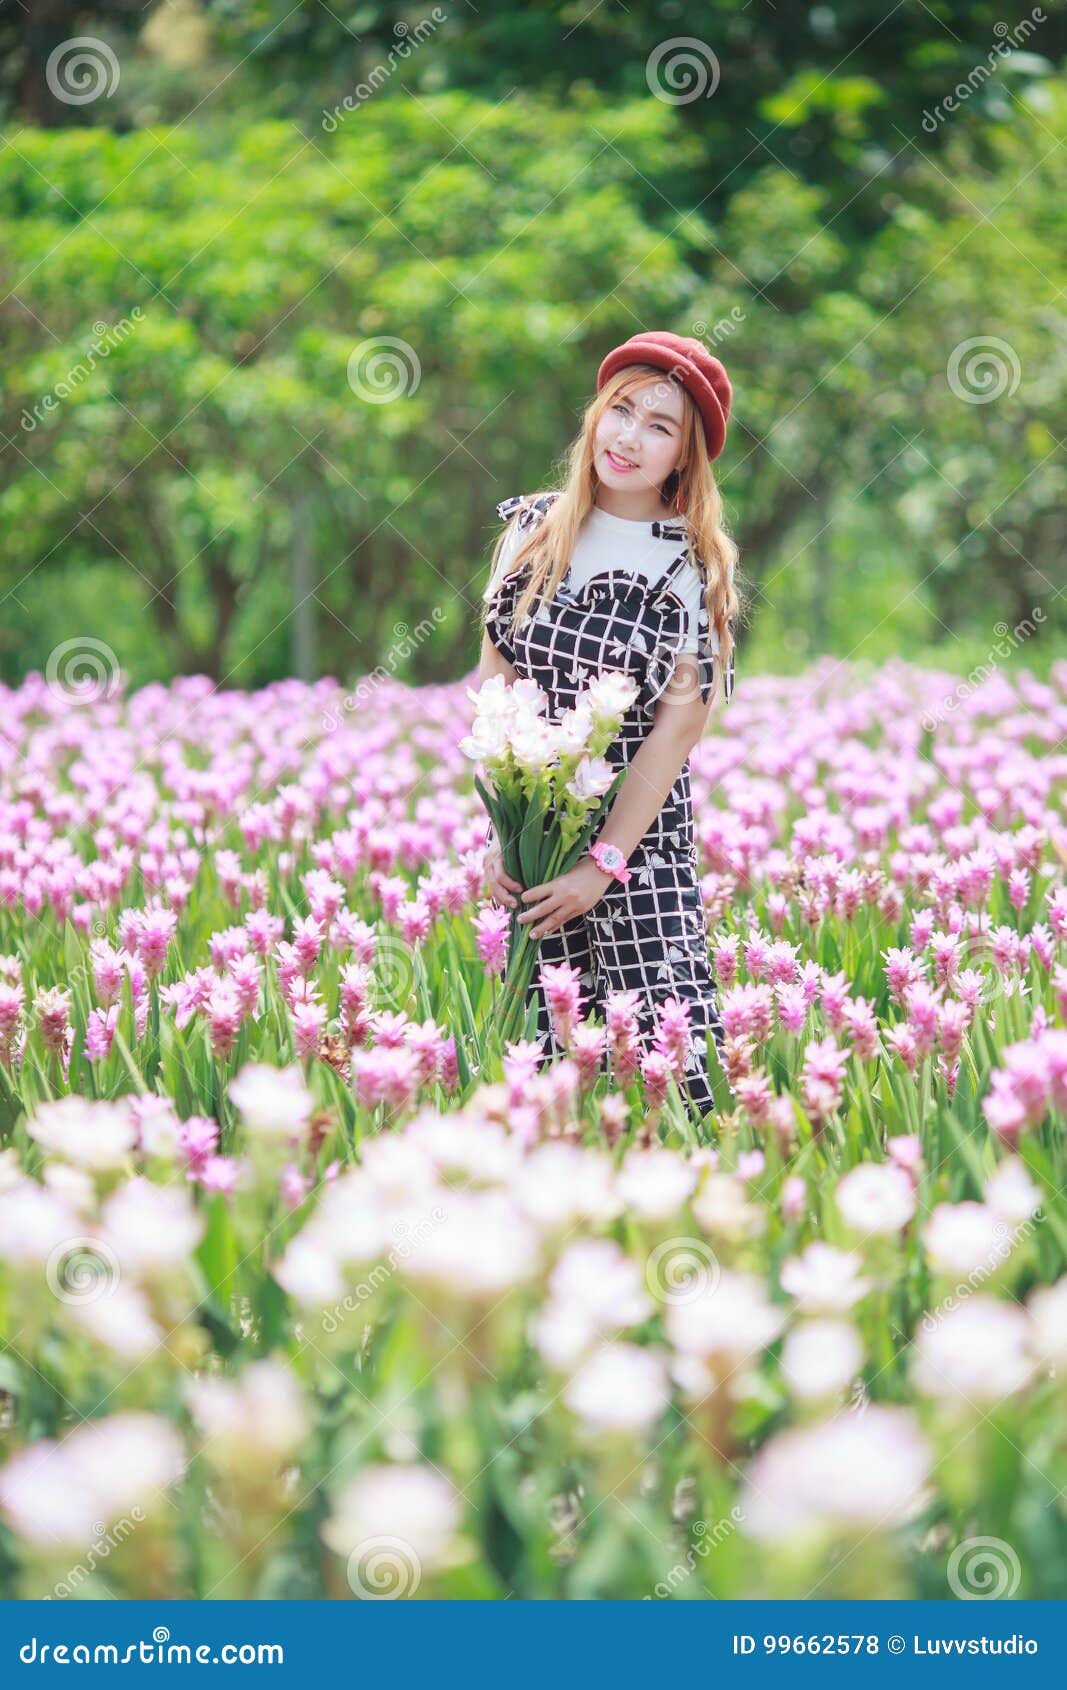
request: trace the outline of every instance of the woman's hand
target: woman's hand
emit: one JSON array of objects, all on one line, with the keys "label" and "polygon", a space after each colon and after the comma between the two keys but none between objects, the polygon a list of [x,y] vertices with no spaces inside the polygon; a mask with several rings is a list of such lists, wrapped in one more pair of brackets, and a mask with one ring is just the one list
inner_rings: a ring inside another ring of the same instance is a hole
[{"label": "woman's hand", "polygon": [[494,843],[488,848],[484,861],[484,871],[491,897],[497,902],[509,908],[514,908],[517,904],[516,894],[523,892],[521,884],[504,871],[502,852],[498,844]]},{"label": "woman's hand", "polygon": [[555,931],[566,922],[586,912],[598,902],[612,882],[612,878],[599,869],[591,859],[585,858],[565,873],[546,883],[523,892],[523,901],[532,903],[530,908],[517,917],[520,924],[538,922],[530,931],[536,939]]}]

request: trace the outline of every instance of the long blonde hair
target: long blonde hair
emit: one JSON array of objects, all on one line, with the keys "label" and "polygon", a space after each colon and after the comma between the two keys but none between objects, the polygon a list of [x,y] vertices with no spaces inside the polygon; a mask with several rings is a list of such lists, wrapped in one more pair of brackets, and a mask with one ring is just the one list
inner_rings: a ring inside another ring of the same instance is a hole
[{"label": "long blonde hair", "polygon": [[[682,449],[677,467],[663,483],[663,521],[684,522],[693,559],[703,577],[709,625],[716,629],[719,641],[718,668],[725,676],[734,648],[732,625],[742,606],[734,580],[739,549],[725,526],[722,498],[708,458],[700,412],[683,387]],[[581,526],[593,507],[600,478],[595,469],[595,433],[601,414],[620,398],[632,394],[651,378],[668,379],[661,368],[635,363],[617,371],[587,406],[580,431],[565,453],[566,473],[564,484],[541,521],[520,541],[506,573],[512,575],[529,559],[532,565],[530,579],[517,601],[510,631],[512,635],[538,596],[550,604],[566,573]],[[497,538],[490,562],[494,570],[510,529],[510,524]]]}]

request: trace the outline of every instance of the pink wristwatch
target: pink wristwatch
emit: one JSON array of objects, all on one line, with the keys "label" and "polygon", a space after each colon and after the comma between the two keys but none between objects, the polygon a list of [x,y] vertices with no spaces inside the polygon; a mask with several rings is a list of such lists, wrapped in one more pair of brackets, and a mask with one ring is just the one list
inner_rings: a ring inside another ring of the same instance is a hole
[{"label": "pink wristwatch", "polygon": [[599,841],[591,846],[588,854],[602,871],[624,884],[631,878],[631,872],[626,866],[626,858],[617,846]]}]

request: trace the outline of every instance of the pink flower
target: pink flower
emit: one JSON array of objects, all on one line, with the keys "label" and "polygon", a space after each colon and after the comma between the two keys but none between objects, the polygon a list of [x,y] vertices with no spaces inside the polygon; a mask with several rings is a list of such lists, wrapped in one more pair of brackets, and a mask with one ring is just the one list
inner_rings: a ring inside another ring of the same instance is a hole
[{"label": "pink flower", "polygon": [[90,954],[95,992],[103,1008],[118,1003],[121,997],[124,981],[124,967],[118,952],[105,940],[99,938],[90,944]]},{"label": "pink flower", "polygon": [[712,947],[711,958],[715,978],[720,987],[728,987],[734,984],[737,978],[738,964],[737,954],[741,939],[735,934],[728,934],[719,939]]},{"label": "pink flower", "polygon": [[824,971],[821,989],[821,1002],[827,1027],[832,1031],[836,1031],[842,1024],[844,1008],[849,998],[849,990],[846,974],[842,971],[832,976]]},{"label": "pink flower", "polygon": [[917,1135],[896,1134],[887,1139],[887,1150],[891,1162],[905,1171],[915,1185],[922,1162],[922,1141]]},{"label": "pink flower", "polygon": [[565,1048],[568,1044],[573,1027],[579,1015],[581,1006],[580,975],[570,964],[564,962],[556,965],[542,965],[539,972],[540,982],[545,995],[556,1036]]},{"label": "pink flower", "polygon": [[808,1004],[804,988],[798,984],[778,984],[775,988],[778,1004],[779,1021],[784,1030],[795,1036],[800,1035],[804,1028],[808,1012]]},{"label": "pink flower", "polygon": [[487,974],[493,977],[500,977],[505,970],[510,924],[510,912],[505,908],[494,905],[488,905],[476,914],[473,922],[478,953]]},{"label": "pink flower", "polygon": [[688,1005],[671,996],[658,1006],[656,1012],[656,1026],[651,1047],[663,1055],[670,1065],[673,1077],[680,1083],[684,1075],[685,1067],[690,1048],[690,1013]]},{"label": "pink flower", "polygon": [[915,1049],[919,1054],[928,1052],[934,1048],[937,1034],[938,1005],[944,989],[940,987],[931,987],[924,981],[918,981],[905,990],[904,999],[907,1010],[907,1024],[911,1032]]},{"label": "pink flower", "polygon": [[637,1071],[641,1054],[640,1030],[638,1014],[640,995],[635,989],[610,991],[605,997],[605,1018],[612,1071],[617,1085],[626,1087]]},{"label": "pink flower", "polygon": [[278,942],[284,931],[284,919],[271,915],[265,907],[256,909],[246,915],[244,925],[248,932],[253,950],[261,957],[266,957]]},{"label": "pink flower", "polygon": [[303,1174],[295,1163],[289,1162],[282,1171],[280,1186],[283,1203],[287,1209],[292,1210],[300,1206],[310,1187],[310,1180]]},{"label": "pink flower", "polygon": [[720,999],[720,1014],[725,1033],[731,1037],[748,1035],[758,1043],[766,1042],[770,1038],[773,1028],[774,1003],[772,988],[768,985],[741,984],[722,993]]},{"label": "pink flower", "polygon": [[141,918],[135,934],[137,953],[149,979],[158,977],[165,965],[166,955],[177,925],[177,916],[173,911],[155,908],[140,912]]},{"label": "pink flower", "polygon": [[45,1049],[52,1053],[67,1053],[73,1033],[69,1025],[70,996],[67,991],[51,986],[38,992],[34,1000],[34,1008]]},{"label": "pink flower", "polygon": [[813,1121],[821,1122],[828,1118],[840,1104],[843,1092],[843,1080],[848,1060],[848,1052],[839,1049],[832,1037],[821,1041],[810,1041],[805,1048],[802,1072],[802,1100],[805,1110]]},{"label": "pink flower", "polygon": [[179,1146],[187,1161],[190,1170],[189,1177],[199,1177],[209,1159],[217,1150],[219,1139],[219,1124],[211,1118],[197,1115],[190,1117],[182,1123],[179,1134]]},{"label": "pink flower", "polygon": [[650,1051],[642,1057],[640,1066],[645,1092],[646,1101],[650,1107],[656,1107],[662,1104],[666,1097],[671,1077],[670,1065],[660,1052]]},{"label": "pink flower", "polygon": [[229,1055],[236,1040],[243,1016],[240,1001],[232,984],[224,980],[215,982],[211,987],[205,1007],[212,1049],[217,1058],[223,1059]]},{"label": "pink flower", "polygon": [[578,1069],[580,1089],[584,1091],[592,1089],[600,1075],[607,1044],[607,1033],[605,1028],[596,1026],[587,1019],[578,1022],[572,1033],[570,1050]]},{"label": "pink flower", "polygon": [[106,1009],[95,1008],[90,1011],[87,1022],[85,1038],[85,1055],[90,1062],[109,1056],[120,1011],[119,1004],[113,1004]]},{"label": "pink flower", "polygon": [[238,1162],[232,1158],[211,1155],[205,1161],[197,1176],[206,1192],[219,1192],[229,1196],[235,1190],[240,1170]]}]

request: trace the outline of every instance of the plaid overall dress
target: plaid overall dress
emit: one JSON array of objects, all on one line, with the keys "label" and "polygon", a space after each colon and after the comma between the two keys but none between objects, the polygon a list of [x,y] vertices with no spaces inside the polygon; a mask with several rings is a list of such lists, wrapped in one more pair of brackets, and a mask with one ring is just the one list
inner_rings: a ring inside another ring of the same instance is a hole
[{"label": "plaid overall dress", "polygon": [[[583,1012],[603,1015],[606,992],[635,990],[642,1048],[650,1050],[657,1006],[672,995],[688,1005],[691,1036],[684,1085],[698,1116],[715,1107],[708,1071],[707,1034],[720,1047],[723,1033],[708,955],[705,914],[697,880],[690,773],[687,760],[653,823],[626,860],[632,876],[626,885],[612,879],[596,905],[538,941],[541,964],[570,963],[582,976]],[[512,639],[508,630],[518,596],[529,578],[529,563],[504,578],[486,601],[485,626],[494,645],[522,678],[535,680],[548,696],[547,717],[555,719],[574,704],[578,693],[601,671],[626,671],[638,684],[639,692],[605,757],[616,768],[627,765],[651,729],[656,703],[671,679],[688,627],[689,610],[671,585],[692,556],[684,523],[663,521],[652,523],[653,535],[681,547],[657,582],[621,568],[600,570],[581,589],[573,589],[569,570],[548,607],[536,601]],[[557,494],[510,496],[495,507],[505,521],[518,511],[518,528],[525,529],[541,521]],[[700,697],[707,703],[713,689],[715,655],[708,642],[706,610],[698,624]],[[535,980],[539,1038],[548,1056],[560,1053],[542,988]],[[727,668],[724,691],[728,701],[733,689],[733,662]]]}]

